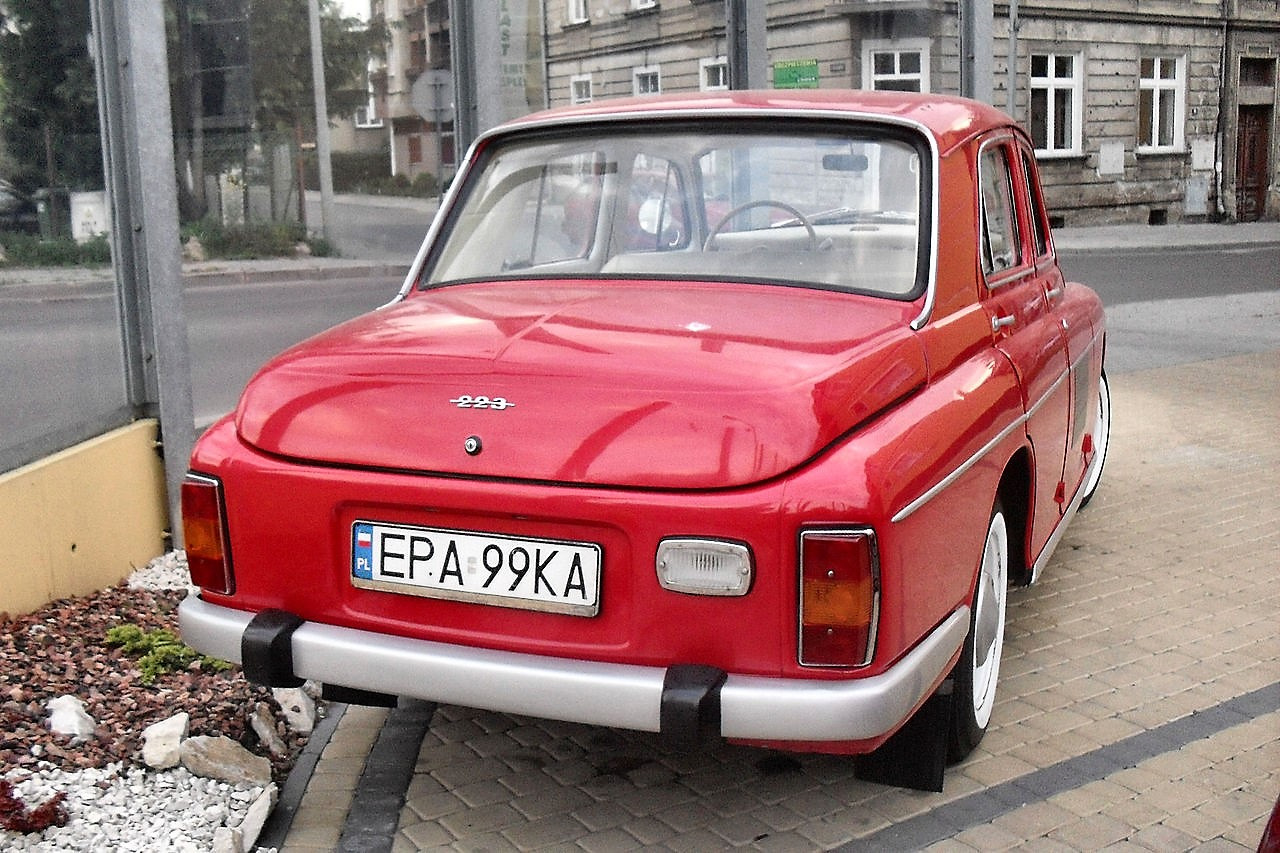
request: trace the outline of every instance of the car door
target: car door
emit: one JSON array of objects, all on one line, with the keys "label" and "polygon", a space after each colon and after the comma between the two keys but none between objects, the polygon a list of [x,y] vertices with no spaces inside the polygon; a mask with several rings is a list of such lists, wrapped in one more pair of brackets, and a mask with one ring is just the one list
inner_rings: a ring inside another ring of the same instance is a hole
[{"label": "car door", "polygon": [[1017,139],[1010,133],[986,141],[979,151],[980,253],[984,305],[990,318],[993,343],[1012,363],[1021,384],[1027,427],[1034,458],[1033,468],[1030,558],[1037,557],[1062,515],[1062,481],[1068,437],[1071,395],[1067,342],[1059,319],[1050,308],[1046,279],[1053,278],[1047,269],[1036,262],[1041,251],[1032,232]]},{"label": "car door", "polygon": [[1060,511],[1064,512],[1083,479],[1092,450],[1092,442],[1089,433],[1093,423],[1098,390],[1092,379],[1097,375],[1096,363],[1101,361],[1101,353],[1094,352],[1094,332],[1086,302],[1072,298],[1057,263],[1033,154],[1024,142],[1019,145],[1018,156],[1021,162],[1020,179],[1023,184],[1029,234],[1034,255],[1035,276],[1044,293],[1047,307],[1054,325],[1061,329],[1069,366],[1069,418],[1063,470],[1055,492]]}]

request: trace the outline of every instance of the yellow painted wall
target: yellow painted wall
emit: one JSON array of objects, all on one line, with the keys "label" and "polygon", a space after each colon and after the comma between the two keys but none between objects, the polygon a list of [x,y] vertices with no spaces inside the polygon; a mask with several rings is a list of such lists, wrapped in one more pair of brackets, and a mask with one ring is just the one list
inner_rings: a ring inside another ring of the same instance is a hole
[{"label": "yellow painted wall", "polygon": [[157,435],[157,421],[149,419],[131,424],[24,467],[0,475],[0,610],[14,615],[29,612],[57,598],[88,594],[112,585],[166,550],[167,512],[163,465],[154,447]]}]

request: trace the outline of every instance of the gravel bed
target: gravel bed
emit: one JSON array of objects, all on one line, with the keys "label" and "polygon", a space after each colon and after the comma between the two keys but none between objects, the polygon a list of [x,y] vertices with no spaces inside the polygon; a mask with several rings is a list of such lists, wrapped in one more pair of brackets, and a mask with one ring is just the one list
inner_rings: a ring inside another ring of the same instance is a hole
[{"label": "gravel bed", "polygon": [[[133,658],[104,641],[109,628],[133,623],[146,632],[162,627],[177,633],[176,608],[189,589],[184,555],[176,552],[156,560],[121,584],[90,596],[56,601],[34,613],[14,618],[0,612],[0,777],[12,783],[21,802],[32,809],[61,792],[69,819],[67,825],[25,835],[0,829],[0,849],[51,851],[108,850],[210,851],[218,827],[237,827],[262,788],[198,778],[181,767],[164,771],[148,770],[141,761],[141,733],[146,727],[183,710],[190,714],[190,735],[223,735],[272,760],[274,780],[284,781],[306,738],[289,730],[269,689],[245,681],[238,668],[214,673],[196,663],[184,671],[165,674],[146,686]],[[78,697],[97,725],[92,734],[79,742],[49,730],[45,702],[66,693]],[[260,701],[270,705],[289,754],[271,757],[248,725],[248,715]]]}]

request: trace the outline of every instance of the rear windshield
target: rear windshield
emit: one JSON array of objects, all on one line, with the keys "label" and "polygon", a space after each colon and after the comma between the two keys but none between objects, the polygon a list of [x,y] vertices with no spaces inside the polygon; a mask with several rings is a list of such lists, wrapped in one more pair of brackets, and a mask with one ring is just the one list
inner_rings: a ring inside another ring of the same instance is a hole
[{"label": "rear windshield", "polygon": [[794,132],[779,132],[780,120],[755,133],[738,123],[717,134],[705,125],[664,127],[660,132],[636,132],[632,126],[579,127],[561,137],[549,132],[491,147],[470,174],[460,199],[429,256],[424,287],[478,279],[643,277],[751,280],[848,290],[909,299],[921,290],[927,210],[924,160],[919,146],[900,132],[858,126],[842,132],[809,126]]}]

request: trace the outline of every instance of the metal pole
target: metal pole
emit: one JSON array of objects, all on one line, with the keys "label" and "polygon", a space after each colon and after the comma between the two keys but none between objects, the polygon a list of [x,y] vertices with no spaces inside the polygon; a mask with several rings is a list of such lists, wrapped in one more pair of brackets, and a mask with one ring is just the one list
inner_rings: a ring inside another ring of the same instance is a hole
[{"label": "metal pole", "polygon": [[747,0],[725,0],[727,59],[730,89],[762,89],[768,87],[767,26],[767,11],[764,3],[754,2]]},{"label": "metal pole", "polygon": [[476,62],[476,43],[474,23],[475,8],[466,0],[449,0],[451,64],[454,81],[454,130],[456,155],[461,156],[475,139],[478,133]]},{"label": "metal pole", "polygon": [[106,185],[113,216],[112,241],[127,390],[130,404],[139,417],[159,417],[172,538],[176,548],[184,545],[180,520],[180,488],[194,440],[194,431],[187,332],[182,289],[177,197],[164,15],[161,3],[119,3],[112,0],[90,0]]},{"label": "metal pole", "polygon": [[992,104],[993,86],[993,43],[994,5],[992,0],[960,0],[961,26],[960,30],[962,70],[961,79],[961,93],[964,96]]},{"label": "metal pole", "polygon": [[321,234],[327,241],[331,239],[333,216],[333,192],[330,132],[328,121],[327,98],[323,60],[323,51],[318,0],[309,0],[310,43],[316,126],[316,140],[321,201]]}]

